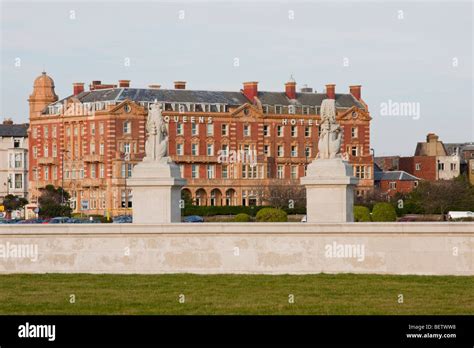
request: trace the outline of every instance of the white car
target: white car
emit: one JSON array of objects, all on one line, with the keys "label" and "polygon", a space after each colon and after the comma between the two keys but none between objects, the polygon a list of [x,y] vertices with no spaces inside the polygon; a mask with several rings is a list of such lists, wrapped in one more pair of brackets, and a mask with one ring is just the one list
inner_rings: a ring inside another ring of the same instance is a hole
[{"label": "white car", "polygon": [[474,218],[474,212],[468,211],[452,211],[448,212],[448,220],[453,220],[465,218]]},{"label": "white car", "polygon": [[304,215],[302,219],[301,218],[301,222],[307,222],[307,215]]}]

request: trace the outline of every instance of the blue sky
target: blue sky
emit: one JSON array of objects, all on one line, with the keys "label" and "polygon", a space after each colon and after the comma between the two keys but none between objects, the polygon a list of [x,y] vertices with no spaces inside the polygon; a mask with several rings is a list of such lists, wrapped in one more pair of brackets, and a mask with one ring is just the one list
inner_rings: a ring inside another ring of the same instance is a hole
[{"label": "blue sky", "polygon": [[[114,84],[120,79],[131,79],[131,87],[145,87],[153,82],[170,89],[174,80],[186,80],[190,89],[239,90],[243,81],[257,80],[261,90],[284,91],[284,83],[292,74],[301,88],[305,83],[322,93],[326,83],[336,83],[336,92],[347,92],[349,84],[361,84],[363,97],[373,118],[371,140],[377,155],[412,155],[417,141],[423,141],[428,132],[436,132],[444,142],[474,141],[473,86],[472,64],[473,58],[473,6],[470,1],[416,2],[387,2],[339,1],[335,3],[319,1],[259,1],[255,2],[187,1],[179,2],[141,1],[72,2],[58,1],[1,1],[1,37],[0,118],[11,117],[17,122],[26,122],[28,117],[28,97],[32,90],[33,80],[44,68],[55,81],[57,94],[61,97],[71,94],[73,82],[79,81],[88,84],[92,79]],[[417,103],[420,110],[419,116],[381,115],[382,104],[389,103]],[[21,66],[15,66],[17,58],[21,58]],[[123,64],[128,57],[130,66]],[[240,66],[234,66],[236,57]]]}]

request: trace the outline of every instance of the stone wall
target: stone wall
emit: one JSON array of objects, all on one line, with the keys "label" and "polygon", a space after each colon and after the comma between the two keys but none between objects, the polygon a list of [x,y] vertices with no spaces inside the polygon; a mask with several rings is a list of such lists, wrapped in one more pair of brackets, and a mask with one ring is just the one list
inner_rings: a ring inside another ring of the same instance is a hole
[{"label": "stone wall", "polygon": [[139,225],[132,224],[50,225],[0,225],[0,273],[226,273],[304,274],[313,273],[367,273],[390,274],[461,275],[474,275],[474,223],[340,223],[323,224],[301,223],[226,223]]}]

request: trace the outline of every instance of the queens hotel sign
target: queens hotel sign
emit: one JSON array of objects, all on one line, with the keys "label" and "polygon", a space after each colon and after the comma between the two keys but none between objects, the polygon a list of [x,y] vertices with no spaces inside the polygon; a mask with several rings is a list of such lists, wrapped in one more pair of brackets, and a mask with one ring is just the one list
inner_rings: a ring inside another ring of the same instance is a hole
[{"label": "queens hotel sign", "polygon": [[[213,117],[209,116],[186,116],[182,115],[180,116],[163,116],[164,121],[167,123],[173,122],[178,123],[200,123],[213,124]],[[318,124],[317,120],[313,119],[301,119],[293,118],[289,119],[285,118],[281,120],[281,125],[292,125],[313,126],[317,126]]]}]

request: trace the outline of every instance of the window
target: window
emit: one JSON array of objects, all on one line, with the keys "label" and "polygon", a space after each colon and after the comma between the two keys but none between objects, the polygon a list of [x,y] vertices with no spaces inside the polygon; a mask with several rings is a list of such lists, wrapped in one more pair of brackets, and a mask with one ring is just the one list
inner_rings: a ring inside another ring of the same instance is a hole
[{"label": "window", "polygon": [[283,145],[278,145],[277,152],[278,157],[283,157],[284,155],[284,149]]},{"label": "window", "polygon": [[417,171],[421,170],[421,163],[416,163],[415,168]]},{"label": "window", "polygon": [[52,127],[52,137],[55,138],[57,137],[57,127],[58,126],[54,125]]},{"label": "window", "polygon": [[222,124],[221,127],[221,132],[222,136],[228,136],[228,125],[226,124]]},{"label": "window", "polygon": [[355,169],[355,175],[357,178],[366,179],[370,179],[371,173],[370,167],[362,166],[355,166],[354,171]]},{"label": "window", "polygon": [[302,109],[302,113],[305,114],[309,114],[310,112],[310,108],[307,106],[303,106]]},{"label": "window", "polygon": [[46,144],[46,146],[44,146],[44,152],[43,156],[46,157],[50,156],[49,155],[49,148]]},{"label": "window", "polygon": [[181,123],[177,123],[176,126],[176,134],[179,135],[183,135],[184,133],[183,124]]},{"label": "window", "polygon": [[105,176],[105,167],[103,163],[102,162],[99,166],[99,176],[100,178],[104,178]]},{"label": "window", "polygon": [[78,136],[78,126],[76,125],[74,125],[74,131],[73,129],[74,135],[74,136]]},{"label": "window", "polygon": [[207,178],[209,179],[213,179],[215,176],[214,165],[207,165]]},{"label": "window", "polygon": [[395,182],[389,182],[389,187],[391,190],[395,190],[397,186],[397,183]]},{"label": "window", "polygon": [[291,157],[297,157],[298,153],[297,155],[297,146],[293,145],[291,147]]},{"label": "window", "polygon": [[53,168],[53,180],[57,180],[58,178],[58,168],[59,167],[55,166]]},{"label": "window", "polygon": [[123,144],[123,152],[126,154],[130,154],[131,152],[131,150],[130,143],[127,142]]},{"label": "window", "polygon": [[263,128],[263,134],[265,137],[270,136],[270,129],[269,125],[264,125]]},{"label": "window", "polygon": [[90,142],[90,154],[95,154],[96,151],[95,144],[92,140],[92,142]]},{"label": "window", "polygon": [[197,124],[196,123],[192,123],[192,125],[191,132],[193,136],[195,136],[199,134],[199,128]]},{"label": "window", "polygon": [[131,122],[129,121],[124,121],[123,126],[123,133],[126,134],[131,134]]},{"label": "window", "polygon": [[177,144],[176,145],[176,154],[180,156],[183,155],[183,144],[179,143]]},{"label": "window", "polygon": [[356,127],[351,127],[351,137],[353,138],[357,138],[358,136],[358,128]]},{"label": "window", "polygon": [[38,154],[37,147],[35,146],[33,146],[33,158],[35,158],[36,160],[37,156],[37,152]]},{"label": "window", "polygon": [[418,187],[418,181],[414,181],[413,184],[414,188]]},{"label": "window", "polygon": [[291,126],[291,136],[293,137],[297,137],[297,126]]},{"label": "window", "polygon": [[79,171],[79,176],[82,180],[85,176],[85,171],[83,167],[81,167]]},{"label": "window", "polygon": [[229,153],[228,150],[228,146],[227,144],[223,144],[221,148],[221,154],[223,157],[227,157]]},{"label": "window", "polygon": [[292,167],[291,165],[291,179],[297,179],[297,171],[298,167],[293,165]]},{"label": "window", "polygon": [[86,135],[86,129],[85,125],[81,125],[81,135]]},{"label": "window", "polygon": [[74,156],[77,158],[79,155],[79,144],[76,142],[74,145]]},{"label": "window", "polygon": [[311,135],[311,127],[307,126],[305,128],[305,137],[310,137]]},{"label": "window", "polygon": [[104,134],[104,123],[102,122],[100,123],[99,124],[99,134],[102,135]]},{"label": "window", "polygon": [[20,146],[20,140],[18,139],[14,139],[13,143],[13,147],[15,148],[19,148]]},{"label": "window", "polygon": [[121,174],[122,178],[128,178],[132,176],[132,174],[133,164],[129,163],[122,163],[121,168]]},{"label": "window", "polygon": [[207,156],[213,156],[214,154],[214,145],[212,144],[207,144]]},{"label": "window", "polygon": [[71,135],[71,128],[72,127],[68,126],[66,128],[66,135],[69,136]]},{"label": "window", "polygon": [[17,168],[22,168],[23,164],[23,155],[20,153],[16,153],[14,156],[14,167]]},{"label": "window", "polygon": [[277,178],[282,179],[284,178],[284,169],[283,165],[278,165],[277,170]]},{"label": "window", "polygon": [[[23,187],[23,179],[22,174],[15,174],[15,189],[22,189]],[[46,180],[48,179],[46,178],[45,178]]]},{"label": "window", "polygon": [[305,147],[305,157],[307,157],[307,158],[311,157],[311,147],[307,147],[309,146]]},{"label": "window", "polygon": [[358,147],[356,146],[352,146],[351,149],[351,155],[354,156],[358,156]]},{"label": "window", "polygon": [[209,124],[206,125],[206,130],[207,136],[213,136],[214,134],[214,126],[215,125],[207,123]]},{"label": "window", "polygon": [[277,136],[279,137],[283,137],[284,132],[283,131],[283,127],[282,125],[278,125],[277,128]]},{"label": "window", "polygon": [[246,137],[250,136],[250,125],[244,125],[243,130],[243,135]]},{"label": "window", "polygon": [[275,108],[275,113],[278,114],[282,114],[283,108],[282,106],[278,105],[276,105]]},{"label": "window", "polygon": [[45,167],[44,168],[44,178],[45,180],[49,180],[49,167],[47,166]]},{"label": "window", "polygon": [[99,148],[99,153],[100,155],[104,155],[105,150],[105,146],[104,143],[100,143]]},{"label": "window", "polygon": [[191,177],[194,178],[199,178],[199,165],[193,164],[192,163],[192,168],[191,168],[192,170],[191,175],[192,173]]},{"label": "window", "polygon": [[55,144],[53,144],[52,149],[52,157],[55,158],[57,157],[57,145]]},{"label": "window", "polygon": [[90,126],[90,131],[91,135],[95,135],[95,123],[91,123]]},{"label": "window", "polygon": [[444,163],[438,162],[438,170],[442,170],[440,171],[444,170]]},{"label": "window", "polygon": [[450,165],[451,171],[455,171],[457,166],[456,167],[456,163],[451,163]]},{"label": "window", "polygon": [[227,179],[228,177],[228,167],[227,165],[223,165],[222,168],[222,178]]},{"label": "window", "polygon": [[265,156],[269,156],[270,154],[270,145],[264,145],[264,154]]},{"label": "window", "polygon": [[192,156],[197,156],[199,153],[198,145],[197,143],[193,143],[192,145],[191,143],[191,152]]},{"label": "window", "polygon": [[90,164],[90,177],[94,179],[96,178],[96,165],[94,164]]}]

